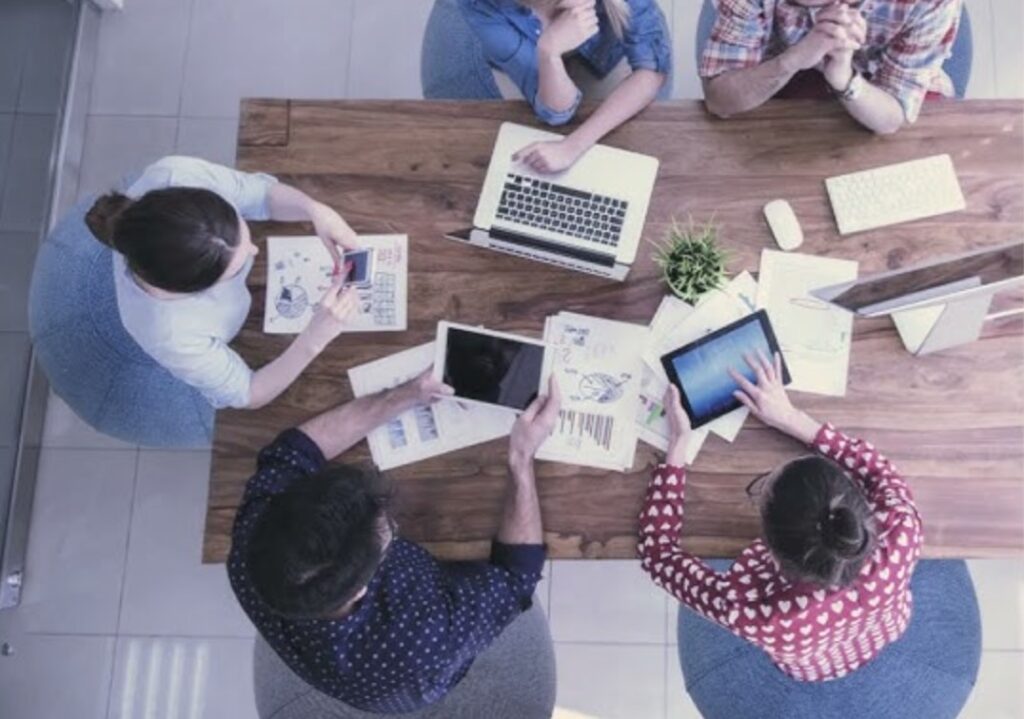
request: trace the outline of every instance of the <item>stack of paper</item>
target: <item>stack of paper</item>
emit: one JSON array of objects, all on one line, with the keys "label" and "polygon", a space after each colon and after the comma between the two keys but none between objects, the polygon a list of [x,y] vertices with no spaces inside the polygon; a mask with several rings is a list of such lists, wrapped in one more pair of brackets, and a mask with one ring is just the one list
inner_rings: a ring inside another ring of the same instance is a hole
[{"label": "stack of paper", "polygon": [[[314,308],[333,281],[334,262],[320,238],[316,236],[269,237],[267,243],[267,276],[264,331],[269,334],[295,334],[304,330],[311,320]],[[346,320],[345,332],[404,331],[407,325],[408,241],[407,235],[371,235],[358,238],[362,247],[373,249],[375,257],[374,273],[371,286],[357,290],[359,297],[359,313]]]},{"label": "stack of paper", "polygon": [[[647,347],[643,354],[646,369],[641,381],[640,410],[636,417],[640,439],[664,451],[667,447],[669,430],[662,403],[669,382],[660,361],[661,356],[752,313],[756,309],[757,283],[748,272],[743,272],[722,289],[708,294],[694,307],[673,297],[665,297],[651,322]],[[749,412],[746,408],[739,408],[693,431],[687,453],[687,461],[692,463],[710,432],[730,442],[735,440]]]},{"label": "stack of paper", "polygon": [[858,262],[768,250],[763,250],[761,260],[759,278],[758,307],[766,309],[792,378],[790,389],[832,396],[843,396],[846,392],[851,345],[853,313],[813,297],[810,292],[815,289],[856,280],[858,272]]},{"label": "stack of paper", "polygon": [[622,471],[631,469],[634,461],[638,429],[634,421],[639,409],[639,394],[643,367],[641,352],[647,340],[648,328],[644,326],[564,312],[547,319],[544,336],[553,354],[552,371],[560,386],[562,401],[560,415],[552,435],[542,446],[536,457],[540,459]]},{"label": "stack of paper", "polygon": [[[507,410],[474,404],[464,404],[448,400],[443,400],[430,405],[419,406],[400,415],[390,422],[372,431],[367,438],[373,460],[380,469],[386,470],[509,435],[516,416]],[[348,373],[354,396],[360,397],[397,386],[419,375],[432,365],[434,358],[434,343],[432,342],[350,369]]]}]

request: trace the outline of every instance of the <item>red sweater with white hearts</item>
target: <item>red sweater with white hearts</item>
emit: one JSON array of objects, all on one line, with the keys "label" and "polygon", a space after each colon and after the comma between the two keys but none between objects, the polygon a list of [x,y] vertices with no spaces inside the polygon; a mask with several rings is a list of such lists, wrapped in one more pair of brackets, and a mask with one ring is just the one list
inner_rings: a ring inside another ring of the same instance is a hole
[{"label": "red sweater with white hearts", "polygon": [[822,681],[842,677],[870,661],[882,648],[902,635],[911,617],[912,597],[908,584],[922,547],[922,524],[908,487],[891,463],[869,443],[848,437],[829,424],[822,425],[811,447],[842,465],[860,484],[875,515],[878,529],[877,547],[852,585],[842,588],[790,583],[781,573],[766,544],[760,538],[747,547],[726,573],[717,573],[697,557],[679,548],[686,474],[684,468],[661,465],[655,469],[641,513],[638,550],[645,570],[653,580],[690,608],[768,652],[781,670],[797,680]]}]

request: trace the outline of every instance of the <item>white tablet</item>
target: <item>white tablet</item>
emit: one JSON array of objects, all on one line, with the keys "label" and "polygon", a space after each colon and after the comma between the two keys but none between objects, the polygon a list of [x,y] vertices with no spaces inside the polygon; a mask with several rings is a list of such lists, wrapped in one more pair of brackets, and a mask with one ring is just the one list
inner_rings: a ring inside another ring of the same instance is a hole
[{"label": "white tablet", "polygon": [[525,410],[541,391],[550,372],[548,346],[543,341],[481,328],[441,321],[438,325],[433,377],[453,387],[458,400],[502,407],[518,412]]}]

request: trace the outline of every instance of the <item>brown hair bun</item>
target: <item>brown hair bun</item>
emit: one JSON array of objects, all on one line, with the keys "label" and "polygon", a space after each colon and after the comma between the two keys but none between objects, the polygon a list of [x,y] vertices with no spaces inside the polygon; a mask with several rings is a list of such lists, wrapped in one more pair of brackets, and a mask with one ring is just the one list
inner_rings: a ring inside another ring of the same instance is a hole
[{"label": "brown hair bun", "polygon": [[123,194],[116,192],[110,192],[98,198],[87,213],[85,219],[85,223],[96,238],[104,244],[113,249],[117,249],[114,243],[114,232],[118,219],[125,210],[132,204],[132,200]]}]

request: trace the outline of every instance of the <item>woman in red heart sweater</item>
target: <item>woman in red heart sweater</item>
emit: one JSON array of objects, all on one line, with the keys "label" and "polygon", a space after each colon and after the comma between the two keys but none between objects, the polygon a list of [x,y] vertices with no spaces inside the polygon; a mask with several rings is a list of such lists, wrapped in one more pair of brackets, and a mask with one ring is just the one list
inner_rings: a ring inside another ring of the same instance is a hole
[{"label": "woman in red heart sweater", "polygon": [[[905,655],[909,639],[901,642],[917,612],[918,579],[912,583],[923,543],[922,522],[907,483],[891,462],[870,443],[851,437],[793,407],[781,382],[780,357],[773,362],[764,357],[749,359],[758,381],[756,385],[733,373],[741,389],[735,395],[761,421],[803,442],[814,451],[755,479],[746,490],[760,510],[763,533],[730,564],[714,566],[680,549],[686,477],[684,458],[690,426],[674,386],[664,402],[673,432],[665,462],[655,468],[640,516],[638,549],[644,570],[687,608],[718,626],[710,625],[689,612],[680,612],[680,654],[688,690],[706,717],[830,717],[829,701],[842,716],[862,716],[849,703],[849,685],[862,684],[865,669],[885,659],[913,670]],[[938,582],[969,605],[943,612],[936,630],[958,629],[940,640],[946,642],[963,634],[965,646],[950,668],[931,658],[924,663],[942,675],[915,682],[912,676],[901,683],[898,703],[875,691],[866,717],[889,716],[888,705],[908,716],[907,697],[922,694],[909,716],[955,716],[973,685],[981,650],[976,604],[966,567],[960,562],[944,569]],[[707,692],[721,680],[732,690]],[[698,638],[687,638],[687,627],[694,627]]]}]

